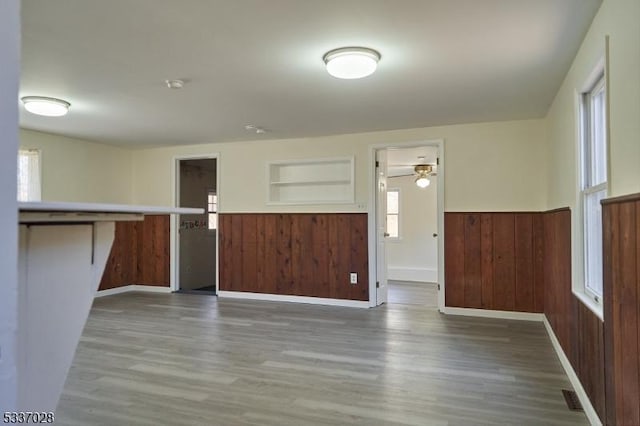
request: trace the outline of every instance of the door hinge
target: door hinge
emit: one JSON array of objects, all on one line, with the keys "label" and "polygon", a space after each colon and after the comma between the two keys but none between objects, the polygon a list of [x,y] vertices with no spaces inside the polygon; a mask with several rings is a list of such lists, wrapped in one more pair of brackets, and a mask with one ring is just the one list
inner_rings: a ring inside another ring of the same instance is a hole
[{"label": "door hinge", "polygon": [[439,157],[437,157],[436,160],[436,165],[437,165],[441,164],[439,162]]},{"label": "door hinge", "polygon": [[376,288],[379,288],[380,286],[380,284],[378,280],[376,283]]},{"label": "door hinge", "polygon": [[440,291],[441,288],[439,283],[437,286],[438,291]]},{"label": "door hinge", "polygon": [[375,163],[375,167],[378,168],[379,168],[380,164],[379,166],[379,161],[376,160]]}]

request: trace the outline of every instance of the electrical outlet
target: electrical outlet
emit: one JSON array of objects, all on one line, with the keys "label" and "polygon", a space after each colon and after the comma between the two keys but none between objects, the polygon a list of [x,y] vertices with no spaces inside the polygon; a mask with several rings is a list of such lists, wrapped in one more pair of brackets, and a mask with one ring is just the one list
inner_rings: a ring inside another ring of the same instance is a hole
[{"label": "electrical outlet", "polygon": [[350,273],[350,283],[353,284],[357,284],[358,280],[357,273]]}]

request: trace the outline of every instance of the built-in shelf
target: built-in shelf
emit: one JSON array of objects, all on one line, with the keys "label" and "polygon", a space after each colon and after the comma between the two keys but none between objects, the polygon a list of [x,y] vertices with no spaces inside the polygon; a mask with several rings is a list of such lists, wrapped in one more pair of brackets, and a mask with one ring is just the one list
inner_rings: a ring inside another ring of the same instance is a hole
[{"label": "built-in shelf", "polygon": [[354,203],[354,157],[344,157],[342,158],[333,158],[306,160],[282,161],[272,162],[267,164],[268,190],[268,204],[331,204]]}]

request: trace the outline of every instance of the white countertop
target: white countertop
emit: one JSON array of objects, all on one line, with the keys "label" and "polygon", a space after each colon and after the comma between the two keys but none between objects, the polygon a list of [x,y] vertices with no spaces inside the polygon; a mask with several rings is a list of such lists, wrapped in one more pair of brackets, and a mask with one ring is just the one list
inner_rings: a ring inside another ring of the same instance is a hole
[{"label": "white countertop", "polygon": [[19,221],[23,223],[48,222],[84,222],[109,221],[142,220],[145,215],[186,214],[204,214],[204,208],[181,208],[158,206],[149,206],[114,204],[55,202],[18,202],[19,213]]}]

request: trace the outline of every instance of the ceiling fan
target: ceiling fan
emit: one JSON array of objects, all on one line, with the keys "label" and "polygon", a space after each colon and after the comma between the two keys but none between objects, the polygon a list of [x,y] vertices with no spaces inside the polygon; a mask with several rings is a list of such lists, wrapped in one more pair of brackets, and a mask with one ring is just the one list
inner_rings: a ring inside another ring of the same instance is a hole
[{"label": "ceiling fan", "polygon": [[[414,173],[392,176],[395,177],[416,176],[415,182],[417,186],[421,188],[425,188],[430,185],[429,176],[437,176],[437,173],[435,169],[436,165],[434,164],[419,164],[414,166]],[[411,166],[410,164],[405,166]]]}]

